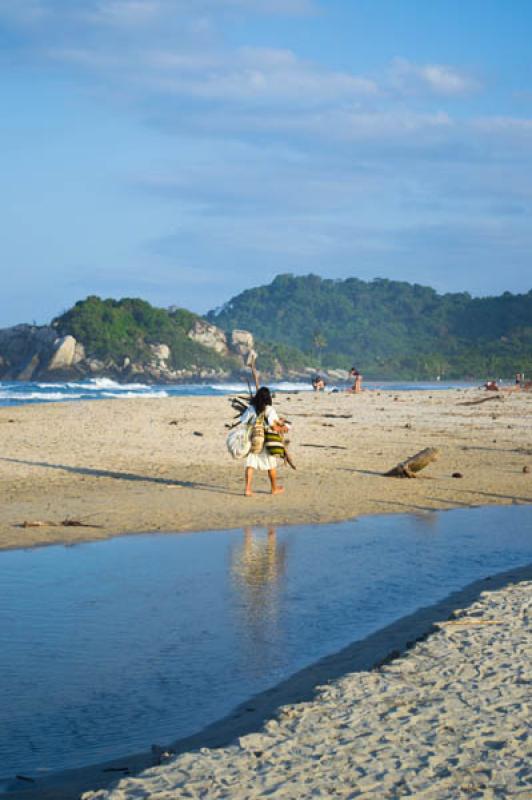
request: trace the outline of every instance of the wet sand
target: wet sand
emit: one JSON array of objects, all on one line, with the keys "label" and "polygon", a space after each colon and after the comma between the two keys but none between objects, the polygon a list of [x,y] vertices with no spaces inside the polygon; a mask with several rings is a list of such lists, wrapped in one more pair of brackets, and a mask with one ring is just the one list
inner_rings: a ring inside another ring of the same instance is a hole
[{"label": "wet sand", "polygon": [[[532,502],[532,393],[501,394],[479,405],[461,405],[490,395],[482,390],[461,390],[324,394],[298,393],[277,396],[276,409],[293,423],[291,450],[298,470],[281,467],[280,474],[287,492],[272,498],[265,474],[255,475],[255,496],[246,499],[243,494],[243,463],[232,460],[225,447],[226,426],[234,414],[226,398],[127,399],[0,408],[0,490],[3,501],[0,516],[0,549],[100,539],[131,532],[210,530],[254,525],[325,522],[374,513],[423,512],[454,507]],[[428,446],[440,448],[440,459],[426,468],[416,480],[388,478],[381,474],[403,459]],[[96,527],[71,527],[58,524],[66,520],[77,520]],[[34,527],[19,527],[25,522],[55,523]]]}]

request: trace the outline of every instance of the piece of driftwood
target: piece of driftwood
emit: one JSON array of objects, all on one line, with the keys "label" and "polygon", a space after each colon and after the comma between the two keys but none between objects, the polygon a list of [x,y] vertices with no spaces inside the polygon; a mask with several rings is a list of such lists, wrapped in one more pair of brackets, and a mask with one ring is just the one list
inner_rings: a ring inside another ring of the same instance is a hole
[{"label": "piece of driftwood", "polygon": [[337,445],[330,445],[310,443],[302,443],[300,447],[311,447],[315,448],[330,449],[345,450],[349,449],[345,446]]},{"label": "piece of driftwood", "polygon": [[398,464],[392,469],[385,473],[385,476],[411,478],[416,477],[417,473],[423,469],[432,462],[437,459],[439,452],[436,448],[429,447],[417,453],[413,456]]},{"label": "piece of driftwood", "polygon": [[490,395],[492,396],[485,397],[478,399],[470,401],[461,402],[456,405],[463,406],[472,406],[484,403],[490,401],[494,401],[504,402],[504,400],[501,396],[497,395]]},{"label": "piece of driftwood", "polygon": [[60,522],[36,520],[34,521],[26,520],[17,526],[22,528],[45,527],[77,527],[98,528],[102,528],[103,526],[84,522],[77,520],[68,518]]},{"label": "piece of driftwood", "polygon": [[53,522],[47,521],[35,520],[37,521],[30,521],[26,520],[16,527],[28,528],[37,527],[55,527],[59,524]]}]

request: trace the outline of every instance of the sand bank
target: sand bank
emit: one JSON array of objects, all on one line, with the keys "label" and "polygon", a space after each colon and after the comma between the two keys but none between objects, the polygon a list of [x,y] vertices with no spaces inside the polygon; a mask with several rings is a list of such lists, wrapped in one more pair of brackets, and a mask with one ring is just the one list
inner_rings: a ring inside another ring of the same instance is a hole
[{"label": "sand bank", "polygon": [[[418,642],[403,655],[370,671],[354,672],[319,688],[310,701],[282,706],[258,733],[245,734],[229,746],[185,753],[134,778],[123,778],[113,790],[84,793],[81,800],[118,800],[196,798],[243,800],[270,797],[298,800],[302,798],[395,798],[406,796],[436,800],[464,797],[532,797],[532,749],[530,743],[529,693],[531,660],[530,619],[532,581],[481,592],[476,602],[437,623],[437,632]],[[423,612],[402,622],[414,633],[423,620]],[[401,637],[401,626],[391,626],[392,642]],[[358,661],[369,655],[359,648]]]},{"label": "sand bank", "polygon": [[[127,399],[0,408],[0,489],[3,503],[0,515],[0,548],[105,538],[122,533],[153,531],[183,531],[230,528],[248,525],[311,523],[340,520],[369,513],[417,512],[494,503],[528,503],[532,501],[532,473],[523,473],[523,467],[532,465],[532,394],[514,392],[478,405],[461,405],[487,394],[476,390],[448,390],[315,395],[304,393],[278,396],[276,406],[293,424],[291,449],[298,466],[297,472],[282,468],[281,477],[287,489],[283,496],[270,497],[265,475],[256,476],[254,498],[243,497],[243,465],[231,459],[225,448],[226,427],[234,415],[226,398]],[[382,472],[427,445],[440,448],[441,457],[415,480],[384,478]],[[74,518],[100,527],[88,528],[46,526],[19,528],[24,521],[59,523]]]}]

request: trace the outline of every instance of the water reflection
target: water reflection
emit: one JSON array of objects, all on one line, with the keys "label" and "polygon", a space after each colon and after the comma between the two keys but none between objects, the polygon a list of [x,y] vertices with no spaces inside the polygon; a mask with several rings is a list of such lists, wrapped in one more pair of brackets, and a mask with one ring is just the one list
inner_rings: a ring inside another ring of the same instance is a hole
[{"label": "water reflection", "polygon": [[282,630],[282,622],[280,618],[280,591],[286,567],[286,541],[279,542],[276,529],[270,526],[266,532],[246,527],[243,531],[243,540],[231,549],[230,558],[231,583],[234,591],[239,594],[239,602],[235,604],[242,638],[248,640],[249,663],[248,668],[259,674],[263,672],[265,664],[271,661],[270,647],[273,642],[278,645]]}]

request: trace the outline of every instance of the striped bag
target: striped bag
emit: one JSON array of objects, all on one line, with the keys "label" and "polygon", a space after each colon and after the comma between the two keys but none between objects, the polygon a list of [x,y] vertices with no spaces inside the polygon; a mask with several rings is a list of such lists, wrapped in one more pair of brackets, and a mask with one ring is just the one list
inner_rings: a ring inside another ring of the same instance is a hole
[{"label": "striped bag", "polygon": [[269,429],[265,433],[265,445],[268,455],[283,458],[285,457],[285,448],[281,434]]}]

